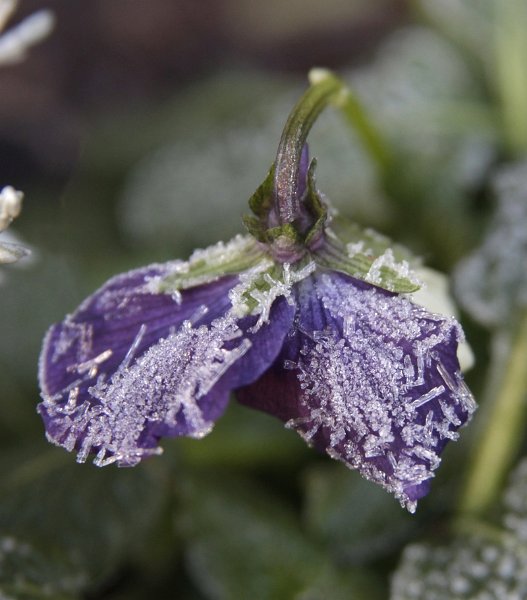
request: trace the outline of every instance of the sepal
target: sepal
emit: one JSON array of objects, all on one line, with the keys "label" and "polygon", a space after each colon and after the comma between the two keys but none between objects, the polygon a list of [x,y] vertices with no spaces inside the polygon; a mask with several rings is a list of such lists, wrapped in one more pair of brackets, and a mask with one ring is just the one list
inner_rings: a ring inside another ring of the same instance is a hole
[{"label": "sepal", "polygon": [[196,250],[186,262],[177,262],[168,274],[152,279],[149,283],[150,291],[157,293],[169,293],[176,294],[180,291],[208,283],[227,275],[235,275],[253,267],[266,257],[262,248],[252,236],[237,235],[227,243],[220,242],[206,249]]},{"label": "sepal", "polygon": [[344,273],[365,282],[395,293],[409,293],[417,291],[421,287],[421,283],[411,267],[415,260],[409,252],[404,247],[392,243],[390,239],[370,229],[363,229],[350,221],[336,216],[331,223],[331,229],[326,230],[325,244],[312,255],[319,266]]}]

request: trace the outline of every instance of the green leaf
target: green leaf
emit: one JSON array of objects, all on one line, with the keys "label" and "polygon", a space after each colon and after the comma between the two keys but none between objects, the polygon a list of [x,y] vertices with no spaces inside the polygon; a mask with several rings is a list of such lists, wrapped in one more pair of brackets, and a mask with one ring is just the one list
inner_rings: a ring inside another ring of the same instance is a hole
[{"label": "green leaf", "polygon": [[0,536],[0,597],[4,600],[72,600],[80,598],[79,593],[86,584],[86,577],[85,573],[72,565],[70,559],[65,555],[59,555],[48,550],[44,551],[39,551],[30,544],[17,538],[8,536]]},{"label": "green leaf", "polygon": [[231,402],[226,413],[215,425],[213,433],[203,440],[181,437],[176,444],[183,460],[190,468],[221,467],[232,469],[242,468],[250,469],[293,465],[297,465],[312,453],[300,437],[293,435],[275,418],[262,412],[250,410],[235,402]]},{"label": "green leaf", "polygon": [[[341,575],[331,566],[325,553],[302,532],[298,521],[289,506],[245,478],[213,477],[203,472],[195,477],[192,483],[178,489],[181,501],[178,518],[180,526],[188,539],[187,566],[195,583],[206,597],[214,600],[250,598],[254,600],[264,600],[332,598],[373,598],[369,595],[359,596],[353,592],[360,586],[351,574]],[[342,586],[340,592],[334,596],[339,581]],[[319,595],[327,591],[330,595]]]},{"label": "green leaf", "polygon": [[358,473],[350,474],[343,465],[330,465],[322,467],[313,467],[307,473],[305,479],[306,499],[305,516],[308,529],[313,536],[325,543],[340,564],[361,564],[385,556],[394,550],[414,533],[418,524],[415,517],[402,510],[384,490],[360,477]]},{"label": "green leaf", "polygon": [[157,520],[166,497],[166,483],[164,475],[159,466],[152,463],[128,470],[113,468],[99,469],[91,465],[79,465],[74,462],[72,456],[55,449],[44,450],[19,459],[15,456],[3,457],[10,466],[0,484],[0,530],[3,534],[27,540],[36,548],[47,553],[56,552],[67,555],[76,567],[86,573],[92,585],[105,578],[126,560],[139,555],[143,549],[143,541]]}]

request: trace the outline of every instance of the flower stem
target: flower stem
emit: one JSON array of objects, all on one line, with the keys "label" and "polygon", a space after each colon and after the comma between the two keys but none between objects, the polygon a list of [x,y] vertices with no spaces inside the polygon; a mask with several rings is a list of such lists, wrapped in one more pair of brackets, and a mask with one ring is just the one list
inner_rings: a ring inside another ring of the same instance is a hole
[{"label": "flower stem", "polygon": [[[526,366],[527,346],[527,311],[521,315],[513,336],[509,338],[505,356],[498,361],[500,365],[490,383],[491,395],[485,405],[480,440],[475,447],[468,477],[459,507],[461,513],[469,513],[476,516],[484,514],[496,499],[504,476],[514,460],[521,442],[527,408],[527,370]],[[499,348],[495,344],[495,351]]]},{"label": "flower stem", "polygon": [[511,153],[515,156],[522,155],[527,149],[527,69],[526,65],[527,47],[527,38],[525,34],[525,20],[527,13],[523,0],[508,0],[508,2],[494,2],[494,52],[497,93],[500,97],[505,140]]},{"label": "flower stem", "polygon": [[389,145],[377,128],[374,126],[372,121],[360,102],[350,89],[346,88],[339,96],[336,103],[343,113],[347,121],[358,136],[364,148],[376,166],[381,177],[385,175],[391,163],[391,153],[389,149]]},{"label": "flower stem", "polygon": [[302,151],[310,129],[321,112],[344,88],[343,82],[329,72],[320,70],[324,75],[315,80],[311,79],[311,85],[290,113],[282,134],[277,153],[275,165],[274,188],[279,217],[282,224],[291,223],[299,216],[300,208],[300,199],[297,192]]}]

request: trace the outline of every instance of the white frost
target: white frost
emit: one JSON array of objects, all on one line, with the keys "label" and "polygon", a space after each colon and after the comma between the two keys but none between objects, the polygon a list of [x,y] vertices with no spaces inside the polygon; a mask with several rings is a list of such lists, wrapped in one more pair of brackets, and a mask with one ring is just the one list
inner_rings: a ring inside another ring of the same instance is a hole
[{"label": "white frost", "polygon": [[[474,402],[459,374],[448,374],[436,353],[439,346],[448,342],[453,329],[459,331],[454,320],[434,319],[403,297],[387,297],[375,289],[350,291],[349,283],[323,275],[309,292],[317,295],[327,311],[336,318],[354,317],[347,325],[345,338],[338,338],[331,330],[314,332],[302,350],[297,366],[301,392],[301,403],[307,411],[307,417],[290,421],[288,426],[297,430],[309,442],[321,431],[330,432],[328,454],[359,470],[362,475],[388,489],[412,512],[416,504],[408,498],[405,489],[431,478],[440,461],[436,449],[441,439],[454,439],[457,414],[471,415],[475,408]],[[431,401],[437,406],[442,399],[445,406],[445,414],[431,408]],[[431,373],[440,385],[429,384],[424,372]],[[379,460],[386,460],[385,468],[379,468]]]}]

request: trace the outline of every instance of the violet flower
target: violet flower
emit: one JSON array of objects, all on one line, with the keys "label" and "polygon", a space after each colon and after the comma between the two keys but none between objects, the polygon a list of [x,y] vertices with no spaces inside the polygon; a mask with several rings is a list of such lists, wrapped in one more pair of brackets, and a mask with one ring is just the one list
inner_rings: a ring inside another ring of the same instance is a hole
[{"label": "violet flower", "polygon": [[205,437],[226,408],[231,391],[242,404],[273,414],[311,444],[389,490],[411,511],[426,493],[446,442],[458,437],[457,429],[466,423],[476,406],[460,375],[456,349],[463,334],[456,320],[434,314],[412,302],[408,294],[418,288],[405,252],[374,232],[362,230],[331,215],[314,182],[314,161],[309,167],[305,137],[316,115],[339,89],[334,77],[312,86],[291,113],[272,170],[249,202],[255,216],[244,219],[250,234],[194,253],[188,262],[156,264],[114,277],[47,333],[40,361],[40,380],[43,400],[38,409],[44,420],[49,441],[77,452],[81,462],[94,452],[96,465],[133,466],[149,455],[160,453],[159,438],[166,436]]}]

